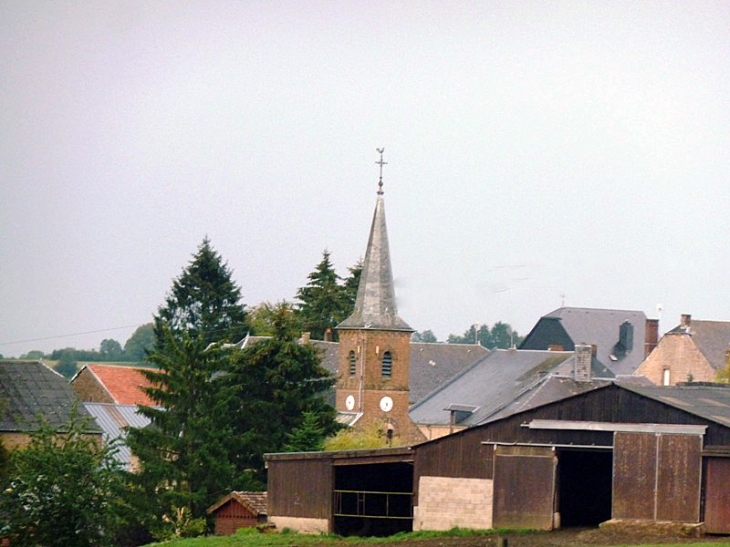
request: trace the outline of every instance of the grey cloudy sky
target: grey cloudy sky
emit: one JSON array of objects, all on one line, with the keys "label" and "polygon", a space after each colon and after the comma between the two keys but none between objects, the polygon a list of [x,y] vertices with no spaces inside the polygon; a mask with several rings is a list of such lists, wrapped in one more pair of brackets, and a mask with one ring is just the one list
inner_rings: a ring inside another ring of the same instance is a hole
[{"label": "grey cloudy sky", "polygon": [[0,353],[10,356],[36,349],[97,347],[104,337],[125,342],[136,326],[148,322],[206,234],[233,271],[247,305],[292,298],[328,248],[341,275],[364,254],[377,186],[376,147],[385,147],[385,203],[400,315],[416,330],[432,329],[440,340],[475,323],[508,322],[525,335],[540,316],[562,305],[642,310],[652,318],[662,303],[661,331],[674,327],[681,312],[705,319],[730,320],[728,232],[730,193],[730,3],[725,1],[371,2],[34,1],[6,0],[0,3]]}]

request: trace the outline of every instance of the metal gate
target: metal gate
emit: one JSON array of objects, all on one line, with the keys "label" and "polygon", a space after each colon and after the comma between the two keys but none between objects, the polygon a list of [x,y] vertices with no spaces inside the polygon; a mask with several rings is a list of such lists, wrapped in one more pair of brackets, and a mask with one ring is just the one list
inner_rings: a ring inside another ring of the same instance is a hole
[{"label": "metal gate", "polygon": [[551,530],[554,525],[553,517],[554,513],[556,474],[556,465],[557,461],[554,449],[550,447],[504,446],[496,445],[494,457],[494,492],[493,527],[498,528],[522,528]]}]

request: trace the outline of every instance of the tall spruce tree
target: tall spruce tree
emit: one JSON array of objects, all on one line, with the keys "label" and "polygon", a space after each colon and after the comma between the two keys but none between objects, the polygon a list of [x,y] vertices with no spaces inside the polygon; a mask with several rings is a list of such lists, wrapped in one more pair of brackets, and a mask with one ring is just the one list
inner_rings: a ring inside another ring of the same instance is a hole
[{"label": "tall spruce tree", "polygon": [[154,386],[145,390],[156,403],[155,407],[140,406],[139,411],[151,421],[149,427],[129,429],[128,444],[139,459],[140,470],[136,478],[142,495],[141,502],[147,505],[150,519],[146,524],[159,537],[166,537],[163,531],[170,519],[181,509],[190,510],[195,518],[204,516],[206,507],[238,485],[236,471],[229,457],[228,427],[225,414],[227,404],[218,373],[227,370],[232,349],[216,345],[208,345],[202,336],[193,337],[186,332],[177,337],[164,323],[162,329],[165,346],[157,348],[146,358],[160,370],[142,370]]},{"label": "tall spruce tree", "polygon": [[180,338],[184,332],[194,339],[201,338],[204,342],[211,343],[226,341],[235,343],[244,337],[248,331],[247,314],[240,289],[232,279],[232,273],[219,254],[211,247],[209,238],[205,237],[189,265],[173,283],[164,305],[160,307],[154,319],[155,325],[156,345],[163,348],[166,344],[162,324],[167,325],[173,335]]},{"label": "tall spruce tree", "polygon": [[244,336],[247,330],[247,314],[241,301],[241,291],[231,279],[231,273],[205,237],[189,265],[173,283],[172,289],[155,317],[155,345],[147,360],[158,367],[158,371],[142,371],[154,384],[147,391],[156,404],[150,407],[141,407],[140,411],[152,421],[149,427],[130,430],[129,444],[140,463],[139,485],[145,504],[153,500],[158,504],[150,512],[152,519],[147,525],[158,534],[162,530],[177,511],[185,509],[195,517],[205,516],[205,508],[225,493],[238,486],[234,464],[230,460],[228,424],[225,420],[226,392],[220,388],[218,378],[229,366],[230,354],[236,350],[222,348],[222,342],[236,341]]},{"label": "tall spruce tree", "polygon": [[[330,251],[324,250],[322,259],[313,272],[308,275],[309,283],[299,289],[296,297],[299,302],[298,315],[303,329],[310,332],[312,339],[323,340],[328,329],[334,333],[334,327],[348,317],[354,306],[354,300],[352,288],[342,284],[342,279],[336,272],[330,258]],[[350,270],[354,276],[354,270]],[[356,286],[354,291],[356,295]]]}]

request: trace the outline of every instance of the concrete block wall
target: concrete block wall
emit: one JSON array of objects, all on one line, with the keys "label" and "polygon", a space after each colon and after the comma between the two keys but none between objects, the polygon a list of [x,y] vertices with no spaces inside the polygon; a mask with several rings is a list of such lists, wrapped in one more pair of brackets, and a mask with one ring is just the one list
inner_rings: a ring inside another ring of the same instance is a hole
[{"label": "concrete block wall", "polygon": [[301,533],[314,534],[325,534],[330,532],[329,527],[329,523],[327,519],[303,518],[280,516],[269,516],[269,522],[274,524],[279,532],[285,528]]},{"label": "concrete block wall", "polygon": [[493,481],[489,479],[478,479],[435,477],[424,476],[419,479],[418,501],[419,505],[414,508],[413,530],[448,530],[455,527],[477,529],[487,529],[492,528],[493,492]]}]

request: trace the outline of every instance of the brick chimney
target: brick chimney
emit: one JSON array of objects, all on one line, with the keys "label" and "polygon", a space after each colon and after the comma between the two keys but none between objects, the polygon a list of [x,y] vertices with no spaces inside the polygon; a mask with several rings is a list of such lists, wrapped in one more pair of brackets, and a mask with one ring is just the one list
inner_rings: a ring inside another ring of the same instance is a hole
[{"label": "brick chimney", "polygon": [[645,327],[645,346],[644,353],[645,359],[658,344],[659,319],[647,319]]},{"label": "brick chimney", "polygon": [[583,344],[577,344],[575,347],[575,353],[574,380],[577,382],[590,382],[592,379],[592,371],[591,366],[594,346]]},{"label": "brick chimney", "polygon": [[327,328],[324,333],[324,341],[328,342],[332,342],[333,340],[333,332],[331,328]]},{"label": "brick chimney", "polygon": [[691,314],[682,314],[680,320],[680,327],[688,331],[690,329],[691,323]]}]

